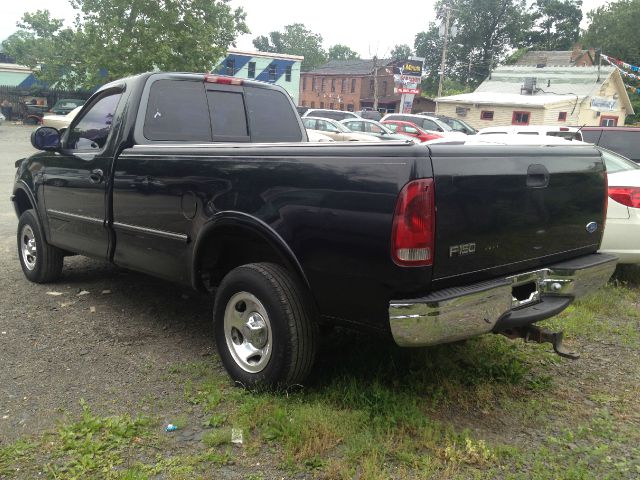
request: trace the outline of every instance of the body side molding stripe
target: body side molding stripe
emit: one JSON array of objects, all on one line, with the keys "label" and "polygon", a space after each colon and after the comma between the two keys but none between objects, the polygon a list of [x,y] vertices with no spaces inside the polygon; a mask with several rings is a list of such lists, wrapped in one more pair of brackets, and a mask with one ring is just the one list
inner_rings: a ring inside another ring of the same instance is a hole
[{"label": "body side molding stripe", "polygon": [[67,212],[64,212],[52,209],[47,209],[47,213],[54,217],[66,220],[79,220],[95,224],[103,225],[105,220],[101,219]]},{"label": "body side molding stripe", "polygon": [[160,230],[117,222],[114,222],[113,225],[114,229],[117,229],[132,233],[139,233],[146,234],[166,239],[178,241],[188,243],[189,239],[188,235]]}]

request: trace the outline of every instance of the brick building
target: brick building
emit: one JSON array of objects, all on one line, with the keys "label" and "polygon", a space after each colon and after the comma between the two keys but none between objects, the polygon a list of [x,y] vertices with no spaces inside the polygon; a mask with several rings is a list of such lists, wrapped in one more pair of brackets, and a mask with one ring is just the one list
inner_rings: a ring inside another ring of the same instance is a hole
[{"label": "brick building", "polygon": [[378,94],[378,110],[385,112],[392,112],[397,111],[400,100],[400,95],[394,93],[394,83],[392,61],[379,59],[375,62],[371,59],[359,59],[355,60],[333,60],[312,71],[301,73],[299,105],[311,108],[322,108],[352,111],[356,111],[366,108],[372,108],[374,104],[375,89],[374,76],[377,80]]}]

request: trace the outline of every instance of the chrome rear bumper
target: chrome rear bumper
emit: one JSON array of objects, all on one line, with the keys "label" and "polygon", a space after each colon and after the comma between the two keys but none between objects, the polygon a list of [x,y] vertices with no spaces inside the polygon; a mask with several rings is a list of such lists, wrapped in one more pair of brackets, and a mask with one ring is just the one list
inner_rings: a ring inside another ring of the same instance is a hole
[{"label": "chrome rear bumper", "polygon": [[[456,287],[435,291],[423,297],[409,300],[392,300],[389,304],[389,318],[391,331],[396,344],[405,347],[431,345],[456,341],[490,332],[528,324],[555,315],[566,308],[572,301],[603,286],[611,276],[617,263],[617,257],[607,254],[593,254],[555,264],[550,267],[462,287]],[[531,291],[527,298],[514,298],[514,287],[529,285]]]}]

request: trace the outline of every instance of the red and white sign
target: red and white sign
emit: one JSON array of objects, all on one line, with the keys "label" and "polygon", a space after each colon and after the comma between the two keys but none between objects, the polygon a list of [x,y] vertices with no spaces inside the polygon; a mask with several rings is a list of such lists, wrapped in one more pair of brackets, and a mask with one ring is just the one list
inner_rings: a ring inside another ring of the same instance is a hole
[{"label": "red and white sign", "polygon": [[420,93],[420,89],[418,88],[397,88],[397,93],[402,94],[412,94],[419,95]]}]

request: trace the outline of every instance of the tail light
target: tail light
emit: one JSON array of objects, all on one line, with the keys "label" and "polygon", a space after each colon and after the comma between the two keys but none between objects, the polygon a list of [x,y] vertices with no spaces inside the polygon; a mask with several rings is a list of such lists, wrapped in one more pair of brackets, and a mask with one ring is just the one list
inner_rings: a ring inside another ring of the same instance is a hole
[{"label": "tail light", "polygon": [[397,264],[403,266],[427,266],[433,263],[435,228],[434,188],[433,179],[419,179],[405,185],[398,196],[393,222],[391,244],[391,253],[393,261]]},{"label": "tail light", "polygon": [[233,77],[213,75],[209,74],[205,74],[204,81],[208,83],[214,83],[230,85],[243,85],[243,79]]},{"label": "tail light", "polygon": [[608,196],[617,202],[622,204],[628,207],[640,208],[640,188],[634,187],[608,187]]}]

